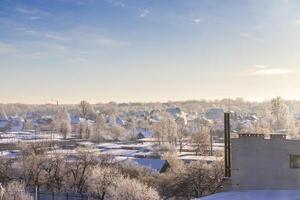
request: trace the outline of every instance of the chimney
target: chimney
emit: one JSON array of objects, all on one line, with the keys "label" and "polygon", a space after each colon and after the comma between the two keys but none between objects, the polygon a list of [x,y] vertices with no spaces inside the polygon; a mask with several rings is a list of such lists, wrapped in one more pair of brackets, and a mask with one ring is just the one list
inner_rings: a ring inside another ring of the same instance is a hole
[{"label": "chimney", "polygon": [[224,153],[225,159],[224,157],[225,163],[225,177],[231,177],[231,158],[230,141],[230,113],[224,113]]}]

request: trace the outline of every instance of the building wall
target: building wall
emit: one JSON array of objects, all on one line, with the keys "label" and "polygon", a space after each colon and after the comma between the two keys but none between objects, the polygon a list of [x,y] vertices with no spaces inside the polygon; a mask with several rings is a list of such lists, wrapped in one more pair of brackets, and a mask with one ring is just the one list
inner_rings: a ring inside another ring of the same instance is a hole
[{"label": "building wall", "polygon": [[231,182],[233,189],[245,190],[250,189],[300,189],[300,168],[290,168],[290,155],[300,155],[300,141],[294,140],[286,140],[284,135],[274,135],[269,139],[265,139],[263,135],[254,134],[256,135],[243,134],[245,135],[239,135],[240,138],[232,139],[232,175]]}]

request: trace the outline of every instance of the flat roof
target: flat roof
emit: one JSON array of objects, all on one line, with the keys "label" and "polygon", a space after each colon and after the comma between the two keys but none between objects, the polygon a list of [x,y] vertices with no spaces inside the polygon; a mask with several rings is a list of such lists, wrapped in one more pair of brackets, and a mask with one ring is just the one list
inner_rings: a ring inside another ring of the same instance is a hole
[{"label": "flat roof", "polygon": [[299,200],[300,198],[300,190],[247,190],[243,191],[235,191],[219,193],[205,197],[201,198],[198,199],[201,200]]}]

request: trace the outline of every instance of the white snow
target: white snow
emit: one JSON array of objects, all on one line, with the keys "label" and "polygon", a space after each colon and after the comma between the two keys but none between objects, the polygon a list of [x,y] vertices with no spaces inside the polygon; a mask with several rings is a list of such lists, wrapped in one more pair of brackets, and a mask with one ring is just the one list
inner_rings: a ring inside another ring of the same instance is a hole
[{"label": "white snow", "polygon": [[179,159],[184,160],[193,160],[197,161],[195,160],[202,161],[209,161],[207,162],[219,161],[223,159],[222,157],[210,156],[200,156],[190,155],[186,155],[184,156],[180,156]]},{"label": "white snow", "polygon": [[55,133],[43,133],[37,132],[37,133],[21,131],[22,132],[15,132],[1,133],[0,142],[1,143],[15,143],[24,141],[31,142],[35,142],[46,141],[53,140],[51,141],[61,140],[62,138],[61,134]]},{"label": "white snow", "polygon": [[201,200],[299,200],[300,198],[300,190],[250,190],[246,191],[239,191],[225,192],[216,194],[201,198],[198,199]]},{"label": "white snow", "polygon": [[137,150],[133,150],[117,149],[110,149],[108,150],[102,151],[101,154],[105,154],[119,156],[126,156],[130,157],[135,155],[134,154],[138,152]]}]

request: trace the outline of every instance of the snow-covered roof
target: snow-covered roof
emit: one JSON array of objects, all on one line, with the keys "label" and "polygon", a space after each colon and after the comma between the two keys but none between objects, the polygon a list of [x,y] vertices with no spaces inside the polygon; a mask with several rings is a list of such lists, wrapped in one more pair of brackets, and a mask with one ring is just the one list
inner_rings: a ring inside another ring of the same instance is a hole
[{"label": "snow-covered roof", "polygon": [[75,113],[71,113],[70,116],[71,120],[71,124],[79,124],[86,121],[86,119],[80,117]]},{"label": "snow-covered roof", "polygon": [[209,110],[208,110],[206,114],[205,113],[206,118],[214,120],[221,119],[223,118],[224,110],[221,108],[213,108]]},{"label": "snow-covered roof", "polygon": [[127,156],[129,157],[134,155],[134,154],[138,152],[137,150],[133,150],[119,149],[108,149],[110,150],[105,150],[100,153],[105,154],[119,156]]},{"label": "snow-covered roof", "polygon": [[137,129],[138,135],[137,135],[139,139],[146,138],[152,138],[154,134],[152,131],[143,129]]},{"label": "snow-covered roof", "polygon": [[162,172],[162,171],[167,163],[167,161],[166,160],[156,159],[143,159],[135,158],[131,160],[135,162],[138,164],[138,165],[149,168],[154,171],[158,172]]},{"label": "snow-covered roof", "polygon": [[210,156],[203,156],[187,155],[183,155],[185,156],[180,156],[179,159],[183,160],[187,160],[202,161],[210,162],[219,161],[223,159],[222,157]]},{"label": "snow-covered roof", "polygon": [[247,191],[237,191],[225,192],[216,194],[201,198],[198,199],[201,200],[299,200],[300,198],[300,190],[251,190]]},{"label": "snow-covered roof", "polygon": [[116,119],[116,123],[120,126],[125,126],[126,125],[126,121],[120,117],[117,117]]},{"label": "snow-covered roof", "polygon": [[105,149],[121,149],[121,147],[122,149],[121,144],[113,143],[102,143],[97,145],[96,146],[96,147],[102,149],[102,148]]},{"label": "snow-covered roof", "polygon": [[142,150],[147,148],[151,148],[153,145],[154,144],[146,143],[141,144],[143,143],[135,143],[133,144],[127,144],[121,145],[122,150],[123,149],[127,149]]},{"label": "snow-covered roof", "polygon": [[9,123],[7,120],[0,120],[0,127],[1,129],[7,127]]},{"label": "snow-covered roof", "polygon": [[17,157],[17,153],[20,152],[18,150],[14,150],[10,151],[6,150],[8,151],[0,151],[0,157],[11,158],[16,158]]},{"label": "snow-covered roof", "polygon": [[178,116],[181,112],[181,109],[178,107],[174,107],[172,108],[168,108],[167,107],[166,112],[170,113],[173,117],[177,117],[177,114]]}]

